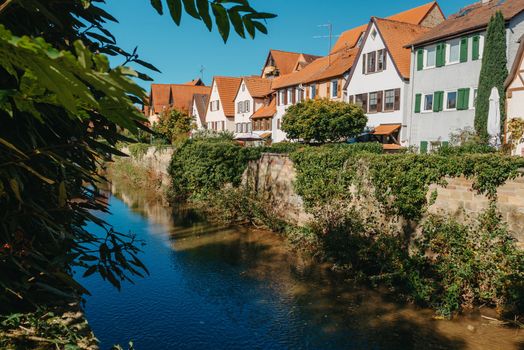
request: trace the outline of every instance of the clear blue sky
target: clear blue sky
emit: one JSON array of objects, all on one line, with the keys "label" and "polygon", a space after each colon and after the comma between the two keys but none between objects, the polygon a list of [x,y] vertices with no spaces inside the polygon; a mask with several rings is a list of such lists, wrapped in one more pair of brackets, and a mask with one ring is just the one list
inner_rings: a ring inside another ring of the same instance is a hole
[{"label": "clear blue sky", "polygon": [[[149,0],[108,0],[104,8],[121,22],[107,26],[115,35],[120,46],[129,51],[138,45],[140,58],[152,63],[161,70],[162,74],[148,72],[157,83],[182,83],[199,76],[200,67],[205,66],[204,81],[209,84],[213,75],[237,76],[259,74],[269,49],[276,49],[324,55],[329,51],[329,39],[313,39],[317,35],[327,35],[327,29],[317,26],[331,21],[334,27],[334,34],[338,34],[355,26],[367,23],[371,16],[385,17],[426,3],[430,0],[365,0],[250,0],[251,6],[260,11],[276,13],[278,17],[268,22],[269,35],[259,35],[253,40],[239,38],[234,32],[225,45],[216,31],[208,32],[203,23],[187,15],[183,17],[181,26],[177,27],[171,20],[170,15],[159,16],[151,6]],[[447,16],[476,0],[443,0],[438,2]],[[141,84],[145,88],[149,90],[148,84]]]}]

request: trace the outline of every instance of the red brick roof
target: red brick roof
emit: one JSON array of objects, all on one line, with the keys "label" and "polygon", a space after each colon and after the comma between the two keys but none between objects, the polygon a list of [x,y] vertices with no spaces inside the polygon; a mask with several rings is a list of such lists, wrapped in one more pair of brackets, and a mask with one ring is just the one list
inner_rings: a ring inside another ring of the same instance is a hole
[{"label": "red brick roof", "polygon": [[271,56],[275,62],[275,64],[279,71],[279,75],[284,75],[292,73],[294,71],[298,62],[310,63],[321,56],[317,56],[308,54],[276,50],[271,49],[269,53],[268,58]]},{"label": "red brick roof", "polygon": [[276,113],[277,112],[276,105],[276,100],[274,97],[269,104],[269,105],[263,107],[256,111],[251,117],[252,119],[267,118],[273,117]]},{"label": "red brick roof", "polygon": [[217,85],[218,91],[220,98],[222,107],[226,116],[232,118],[235,114],[235,105],[234,101],[240,85],[243,78],[231,77],[214,77],[214,81]]},{"label": "red brick roof", "polygon": [[170,84],[151,84],[151,97],[152,108],[154,113],[160,113],[165,110],[173,108],[187,113],[191,112],[193,95],[196,94],[209,94],[211,90],[211,87],[201,86],[184,85]]},{"label": "red brick roof", "polygon": [[[412,24],[420,25],[427,16],[433,9],[436,5],[440,9],[436,1],[433,1],[423,5],[388,17],[388,19],[399,21]],[[343,33],[342,34],[334,46],[331,52],[335,52],[346,47],[352,48],[356,46],[358,40],[362,34],[366,31],[367,25],[363,25],[349,30]]]},{"label": "red brick roof", "polygon": [[249,92],[252,97],[257,98],[261,98],[265,97],[271,93],[272,79],[267,79],[255,76],[245,77],[243,79]]},{"label": "red brick roof", "polygon": [[411,50],[405,47],[406,44],[410,42],[431,30],[431,29],[417,25],[400,22],[387,19],[373,18],[373,22],[375,23],[388,51],[400,74],[404,78],[410,78],[410,68]]},{"label": "red brick roof", "polygon": [[432,30],[409,43],[409,45],[417,46],[434,42],[445,38],[457,36],[467,33],[483,30],[487,25],[490,19],[497,11],[501,11],[505,19],[509,20],[524,11],[524,0],[508,0],[502,1],[496,0],[492,0],[486,4],[478,2],[463,9],[432,29]]}]

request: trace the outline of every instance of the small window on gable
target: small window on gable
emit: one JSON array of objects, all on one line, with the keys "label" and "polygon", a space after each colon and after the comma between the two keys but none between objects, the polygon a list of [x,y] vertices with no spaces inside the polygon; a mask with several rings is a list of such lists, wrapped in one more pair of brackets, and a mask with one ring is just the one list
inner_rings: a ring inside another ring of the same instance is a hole
[{"label": "small window on gable", "polygon": [[377,32],[375,28],[374,28],[371,33],[372,40],[373,39],[375,39],[377,35]]},{"label": "small window on gable", "polygon": [[245,84],[242,84],[242,91],[244,92],[246,87]]},{"label": "small window on gable", "polygon": [[364,37],[364,33],[362,33],[359,37],[358,41],[357,42],[357,47],[360,47],[362,44]]}]

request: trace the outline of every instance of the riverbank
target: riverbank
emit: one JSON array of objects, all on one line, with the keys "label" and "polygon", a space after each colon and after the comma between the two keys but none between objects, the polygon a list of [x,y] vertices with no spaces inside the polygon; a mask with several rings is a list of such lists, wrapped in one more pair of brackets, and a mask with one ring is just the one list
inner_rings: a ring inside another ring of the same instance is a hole
[{"label": "riverbank", "polygon": [[[347,350],[370,348],[381,350],[427,349],[518,350],[524,339],[521,333],[481,317],[479,312],[455,318],[452,322],[434,319],[432,310],[401,302],[390,293],[379,288],[370,288],[346,279],[343,274],[333,271],[329,262],[322,263],[305,255],[296,253],[282,236],[266,230],[254,229],[248,226],[224,226],[207,222],[206,216],[187,209],[166,208],[162,202],[151,200],[145,191],[124,186],[114,181],[109,199],[112,215],[103,216],[118,230],[130,230],[145,242],[143,260],[152,274],[134,284],[125,283],[120,293],[94,275],[83,282],[92,293],[87,299],[86,308],[88,319],[103,346],[132,339],[137,349],[220,349],[237,350],[249,348],[282,349],[318,349]],[[483,308],[482,314],[497,317]]]},{"label": "riverbank", "polygon": [[[282,232],[294,243],[325,261],[330,261],[337,270],[346,272],[350,279],[394,290],[396,294],[416,303],[436,308],[440,316],[448,318],[462,311],[485,305],[496,306],[501,313],[512,318],[522,306],[523,254],[516,248],[515,233],[505,219],[509,217],[517,223],[523,218],[519,211],[503,216],[502,211],[515,204],[509,192],[523,189],[518,170],[523,160],[496,154],[464,154],[452,156],[382,155],[380,149],[371,145],[311,147],[287,145],[266,149],[243,148],[224,139],[207,140],[192,140],[175,152],[170,170],[174,202],[191,201],[226,223],[248,223]],[[446,191],[456,190],[462,196],[462,187],[449,183],[466,176],[470,180],[472,202],[487,203],[480,211],[462,212],[462,216],[442,210],[430,211],[436,203],[440,209],[446,209]],[[498,191],[503,193],[506,203],[499,202]],[[262,155],[265,151],[287,155]],[[514,188],[499,188],[508,184]]]}]

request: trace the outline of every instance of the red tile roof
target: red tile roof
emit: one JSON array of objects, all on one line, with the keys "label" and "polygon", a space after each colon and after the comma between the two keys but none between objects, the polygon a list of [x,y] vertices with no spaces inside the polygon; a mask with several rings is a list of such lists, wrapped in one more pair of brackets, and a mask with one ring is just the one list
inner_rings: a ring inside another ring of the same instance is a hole
[{"label": "red tile roof", "polygon": [[195,104],[197,109],[198,113],[201,123],[205,125],[205,118],[207,111],[207,107],[209,100],[210,95],[208,94],[194,94],[193,97],[192,105]]},{"label": "red tile roof", "polygon": [[218,91],[220,98],[222,107],[226,116],[231,118],[235,116],[235,106],[234,101],[240,85],[243,78],[231,77],[214,77],[214,81],[217,85]]},{"label": "red tile roof", "polygon": [[276,107],[276,100],[274,97],[269,104],[269,105],[263,107],[256,111],[251,117],[253,119],[265,118],[269,118],[273,117],[276,113],[277,112]]},{"label": "red tile roof", "polygon": [[[433,9],[436,5],[440,9],[436,1],[431,2],[426,4],[388,17],[388,19],[399,21],[412,24],[420,25],[427,16]],[[342,34],[334,46],[331,52],[335,52],[346,47],[350,48],[355,47],[360,36],[366,31],[367,25],[363,25],[349,30],[343,33]]]},{"label": "red tile roof", "polygon": [[275,64],[279,71],[279,75],[286,75],[292,73],[299,62],[310,63],[321,56],[317,56],[308,54],[276,50],[271,49],[269,53],[268,58],[271,56],[275,62]]},{"label": "red tile roof", "polygon": [[399,72],[402,77],[408,79],[410,76],[410,68],[411,50],[405,46],[416,38],[430,31],[432,29],[416,25],[386,19],[372,18],[385,44],[387,49]]},{"label": "red tile roof", "polygon": [[196,78],[198,79],[195,79],[189,82],[184,83],[183,85],[201,86],[205,86],[205,85],[201,79],[200,78]]},{"label": "red tile roof", "polygon": [[244,77],[243,79],[251,96],[255,98],[261,98],[265,97],[271,93],[272,79],[267,79],[256,76],[252,76],[250,77]]},{"label": "red tile roof", "polygon": [[191,112],[193,95],[196,94],[209,94],[211,90],[211,87],[201,86],[184,85],[170,84],[151,84],[151,100],[154,113],[160,113],[168,109],[173,108],[187,113]]},{"label": "red tile roof", "polygon": [[412,41],[409,45],[417,46],[434,42],[446,38],[456,36],[467,33],[483,30],[487,25],[490,19],[497,11],[501,11],[506,20],[510,20],[519,14],[524,11],[524,0],[508,0],[504,1],[492,0],[486,4],[479,2],[464,8],[456,14],[453,15],[427,33]]}]

